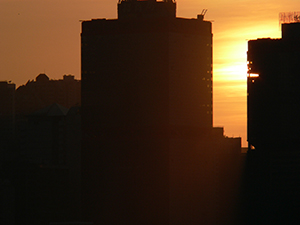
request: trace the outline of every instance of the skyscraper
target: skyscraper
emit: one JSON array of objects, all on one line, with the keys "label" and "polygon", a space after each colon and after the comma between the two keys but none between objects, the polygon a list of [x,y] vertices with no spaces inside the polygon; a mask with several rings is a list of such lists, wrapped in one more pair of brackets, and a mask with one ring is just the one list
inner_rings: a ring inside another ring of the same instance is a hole
[{"label": "skyscraper", "polygon": [[298,116],[300,112],[298,106],[300,95],[298,69],[300,43],[299,43],[300,23],[291,23],[289,24],[282,24],[282,39],[269,39],[271,38],[252,40],[248,42],[248,63],[249,67],[248,86],[248,140],[249,144],[257,148],[265,146],[271,146],[283,150],[283,147],[287,149],[297,145],[300,128],[300,121]]},{"label": "skyscraper", "polygon": [[289,224],[294,220],[299,221],[298,213],[300,196],[299,182],[300,182],[299,170],[300,156],[299,146],[300,122],[299,116],[300,112],[299,104],[300,100],[299,78],[300,23],[286,23],[282,25],[282,39],[272,39],[268,38],[262,39],[248,41],[248,137],[249,149],[256,150],[251,152],[252,167],[252,172],[255,180],[251,183],[257,188],[251,188],[257,192],[254,195],[257,201],[252,205],[257,211],[259,203],[262,207],[260,213],[252,213],[257,215],[262,224]]},{"label": "skyscraper", "polygon": [[[212,129],[212,39],[211,22],[204,20],[202,14],[193,19],[176,18],[176,3],[172,0],[156,1],[120,0],[118,4],[118,19],[95,19],[82,22],[82,113],[83,147],[82,154],[83,200],[86,219],[105,224],[188,224],[195,224],[201,221],[205,224],[212,224],[216,217],[213,209],[217,204],[216,195],[217,189],[215,179],[216,151],[228,149],[240,150],[240,139],[224,139],[222,129]],[[202,185],[202,195],[199,195],[199,189]]]},{"label": "skyscraper", "polygon": [[[85,106],[94,108],[96,98],[98,99],[106,110],[101,113],[109,112],[104,121],[117,125],[127,117],[127,123],[133,124],[162,126],[167,125],[179,125],[208,128],[212,128],[212,43],[211,22],[203,20],[203,16],[199,15],[198,19],[175,18],[175,3],[171,1],[158,2],[154,1],[121,1],[118,5],[118,14],[119,18],[110,20],[100,19],[82,22],[82,76],[84,93],[83,98],[92,102],[85,101]],[[85,96],[92,87],[91,84],[96,85],[99,95]],[[92,122],[101,119],[89,117]],[[120,101],[118,105],[115,104],[116,97]],[[117,114],[111,114],[110,108],[114,110]],[[118,96],[123,96],[121,100]],[[120,109],[122,113],[117,112]]]}]

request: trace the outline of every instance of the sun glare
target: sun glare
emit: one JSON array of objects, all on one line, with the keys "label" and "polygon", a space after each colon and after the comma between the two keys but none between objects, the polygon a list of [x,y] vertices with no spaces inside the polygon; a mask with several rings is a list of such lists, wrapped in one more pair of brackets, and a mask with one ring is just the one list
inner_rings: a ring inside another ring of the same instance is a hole
[{"label": "sun glare", "polygon": [[236,62],[238,63],[229,63],[221,66],[216,66],[214,70],[214,75],[215,79],[220,80],[228,80],[226,81],[235,80],[245,80],[247,76],[247,67],[246,63],[240,62]]}]

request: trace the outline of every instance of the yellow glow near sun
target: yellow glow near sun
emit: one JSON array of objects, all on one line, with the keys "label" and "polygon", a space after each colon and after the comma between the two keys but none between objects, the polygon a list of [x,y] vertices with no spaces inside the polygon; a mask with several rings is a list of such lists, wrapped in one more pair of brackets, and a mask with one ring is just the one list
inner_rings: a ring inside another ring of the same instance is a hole
[{"label": "yellow glow near sun", "polygon": [[224,81],[237,80],[246,80],[247,76],[247,44],[249,40],[260,38],[280,38],[280,31],[279,24],[274,26],[274,21],[271,26],[271,22],[267,21],[266,23],[254,26],[237,29],[230,29],[227,31],[220,32],[218,36],[214,40],[214,80],[216,81],[220,80]]},{"label": "yellow glow near sun", "polygon": [[247,76],[247,67],[246,63],[240,62],[238,63],[234,63],[226,65],[223,66],[219,68],[215,68],[214,72],[217,79],[220,80],[245,80]]}]

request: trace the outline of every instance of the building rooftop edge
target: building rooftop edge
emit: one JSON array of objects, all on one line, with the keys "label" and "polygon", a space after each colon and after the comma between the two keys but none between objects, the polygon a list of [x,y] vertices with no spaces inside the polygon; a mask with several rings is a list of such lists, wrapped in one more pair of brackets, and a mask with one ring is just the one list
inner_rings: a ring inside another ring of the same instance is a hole
[{"label": "building rooftop edge", "polygon": [[[84,20],[79,21],[81,22],[85,22],[100,21],[124,21],[124,19],[121,20],[117,18],[90,18],[92,19]],[[175,20],[173,19],[178,20],[199,20],[205,22],[210,22],[210,23],[213,21],[207,20],[203,20],[200,18],[195,17],[193,18],[177,17],[173,18],[166,18],[168,19]],[[128,21],[133,20],[135,19],[125,19],[125,21]],[[163,17],[162,17],[161,19],[167,19]],[[159,19],[161,18],[157,18],[155,19]],[[198,14],[197,16],[199,16]]]}]

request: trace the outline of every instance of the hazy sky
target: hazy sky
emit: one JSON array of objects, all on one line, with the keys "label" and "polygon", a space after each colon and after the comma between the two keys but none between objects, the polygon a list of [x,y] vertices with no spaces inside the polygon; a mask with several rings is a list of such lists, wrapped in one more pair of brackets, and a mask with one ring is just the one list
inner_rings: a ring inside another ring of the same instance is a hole
[{"label": "hazy sky", "polygon": [[[0,80],[10,80],[18,86],[24,84],[29,80],[33,79],[40,73],[44,72],[52,79],[62,78],[63,74],[73,74],[76,78],[80,78],[80,37],[81,27],[80,20],[88,20],[94,18],[116,18],[117,12],[117,0],[0,0]],[[225,126],[225,135],[230,136],[241,136],[243,140],[243,146],[246,146],[246,62],[247,40],[264,37],[281,38],[278,12],[300,11],[300,0],[294,0],[184,0],[177,0],[177,17],[195,18],[204,9],[209,9],[204,19],[213,21],[214,50],[214,126]]]}]

